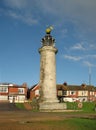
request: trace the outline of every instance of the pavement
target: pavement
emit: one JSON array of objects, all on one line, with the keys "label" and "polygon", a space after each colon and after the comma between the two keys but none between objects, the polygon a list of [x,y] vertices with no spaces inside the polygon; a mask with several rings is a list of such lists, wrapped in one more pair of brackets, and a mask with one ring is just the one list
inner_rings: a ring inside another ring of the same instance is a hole
[{"label": "pavement", "polygon": [[11,111],[18,110],[18,109],[14,103],[4,102],[0,102],[0,111]]}]

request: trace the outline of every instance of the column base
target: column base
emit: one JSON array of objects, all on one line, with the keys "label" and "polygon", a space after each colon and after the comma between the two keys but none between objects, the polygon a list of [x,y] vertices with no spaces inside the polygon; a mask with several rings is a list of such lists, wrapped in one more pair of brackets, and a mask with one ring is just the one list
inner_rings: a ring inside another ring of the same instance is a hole
[{"label": "column base", "polygon": [[58,111],[56,112],[62,111],[67,109],[67,107],[66,103],[62,103],[50,102],[52,103],[48,102],[50,103],[46,102],[42,102],[44,103],[39,103],[39,110],[42,112],[54,112]]}]

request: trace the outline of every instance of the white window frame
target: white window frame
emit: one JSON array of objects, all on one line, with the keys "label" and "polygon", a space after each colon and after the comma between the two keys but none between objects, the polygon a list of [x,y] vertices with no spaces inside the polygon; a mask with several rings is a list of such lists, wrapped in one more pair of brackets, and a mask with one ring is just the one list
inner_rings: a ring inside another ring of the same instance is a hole
[{"label": "white window frame", "polygon": [[24,93],[24,88],[18,88],[18,94],[24,94],[25,92]]},{"label": "white window frame", "polygon": [[8,93],[8,87],[3,86],[1,87],[0,88],[0,93]]}]

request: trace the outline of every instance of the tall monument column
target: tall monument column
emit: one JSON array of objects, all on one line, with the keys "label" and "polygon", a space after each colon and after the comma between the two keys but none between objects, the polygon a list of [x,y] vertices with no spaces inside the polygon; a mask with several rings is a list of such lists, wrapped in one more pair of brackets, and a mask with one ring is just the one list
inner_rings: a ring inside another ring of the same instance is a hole
[{"label": "tall monument column", "polygon": [[55,54],[56,54],[58,50],[55,47],[55,39],[50,35],[51,31],[51,28],[47,28],[46,30],[46,34],[42,40],[42,45],[40,49],[39,50],[40,56],[41,54],[40,65],[40,100],[39,107],[40,105],[40,110],[46,110],[44,111],[48,110],[48,111],[52,110],[63,109],[65,108],[64,104],[62,104],[58,103],[57,95],[56,84],[56,67]]}]

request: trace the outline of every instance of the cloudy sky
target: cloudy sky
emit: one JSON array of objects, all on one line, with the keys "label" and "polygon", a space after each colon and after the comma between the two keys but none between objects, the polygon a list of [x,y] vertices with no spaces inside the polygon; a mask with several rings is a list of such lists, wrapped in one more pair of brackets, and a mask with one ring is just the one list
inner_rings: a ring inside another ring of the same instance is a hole
[{"label": "cloudy sky", "polygon": [[58,52],[56,56],[57,83],[62,83],[66,82],[69,84],[80,84],[84,83],[89,84],[89,75],[91,75],[91,84],[96,86],[96,28],[96,0],[58,0],[60,1],[54,0],[50,0],[52,1],[46,0],[0,0],[0,82],[9,82],[18,84],[22,84],[23,82],[27,82],[28,86],[34,85],[34,84],[39,82],[40,68],[40,56],[37,49],[41,47],[41,40],[45,35],[45,28],[51,25],[55,28],[54,29],[51,34],[56,40],[56,47],[58,48]]}]

